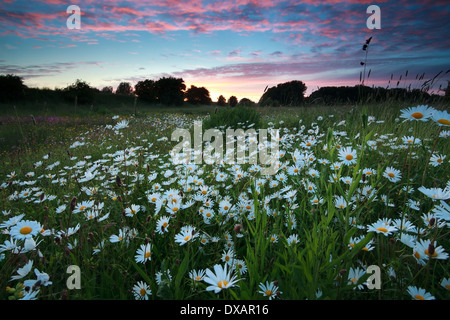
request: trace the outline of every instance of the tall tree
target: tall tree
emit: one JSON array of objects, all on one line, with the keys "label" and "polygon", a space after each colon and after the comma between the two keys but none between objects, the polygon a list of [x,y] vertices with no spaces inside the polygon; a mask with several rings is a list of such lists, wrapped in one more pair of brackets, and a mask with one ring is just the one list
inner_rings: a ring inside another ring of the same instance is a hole
[{"label": "tall tree", "polygon": [[9,101],[18,100],[24,97],[24,92],[26,87],[23,83],[23,79],[16,75],[10,74],[5,75],[0,75],[0,101],[4,102]]},{"label": "tall tree", "polygon": [[128,82],[121,82],[118,86],[116,90],[116,94],[126,95],[130,95],[133,93],[133,89],[130,83]]},{"label": "tall tree", "polygon": [[297,106],[303,103],[305,98],[304,95],[307,88],[305,84],[302,81],[295,80],[288,82],[279,84],[275,87],[268,88],[260,99],[259,104],[264,105],[269,101],[277,101],[281,105],[288,105]]},{"label": "tall tree", "polygon": [[193,85],[191,85],[191,86],[185,93],[185,97],[188,103],[195,104],[202,104],[204,105],[211,104],[211,100],[209,91],[204,87],[197,87]]},{"label": "tall tree", "polygon": [[184,90],[186,90],[186,86],[183,79],[179,78],[169,77],[164,77],[159,79],[156,83],[158,90],[158,102],[164,105],[182,105],[184,101]]},{"label": "tall tree", "polygon": [[86,82],[79,79],[78,78],[74,84],[70,85],[63,89],[63,93],[66,100],[71,102],[76,100],[80,104],[86,104],[93,103],[94,99],[94,93],[97,89],[93,88]]},{"label": "tall tree", "polygon": [[232,96],[228,99],[228,103],[231,107],[235,107],[237,105],[238,101],[237,97],[233,96]]},{"label": "tall tree", "polygon": [[158,98],[158,88],[155,81],[153,80],[148,79],[140,81],[135,85],[135,93],[138,97],[141,100],[150,103],[156,103]]},{"label": "tall tree", "polygon": [[218,98],[217,105],[220,106],[225,106],[226,104],[226,100],[224,96],[222,95],[221,94]]}]

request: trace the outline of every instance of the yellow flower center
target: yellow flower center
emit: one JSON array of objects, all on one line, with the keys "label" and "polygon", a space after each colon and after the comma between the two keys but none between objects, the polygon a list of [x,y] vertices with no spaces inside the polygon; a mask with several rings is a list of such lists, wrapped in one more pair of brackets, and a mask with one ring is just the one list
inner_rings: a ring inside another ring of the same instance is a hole
[{"label": "yellow flower center", "polygon": [[85,210],[86,208],[86,206],[82,206],[78,209],[81,211]]},{"label": "yellow flower center", "polygon": [[419,295],[415,295],[415,299],[420,300],[425,300],[423,296]]},{"label": "yellow flower center", "polygon": [[218,283],[218,287],[222,289],[227,286],[228,282],[225,280],[220,281]]},{"label": "yellow flower center", "polygon": [[187,242],[187,240],[188,242],[191,236],[189,235],[185,237],[184,240],[185,241]]},{"label": "yellow flower center", "polygon": [[178,207],[175,207],[171,210],[174,212],[178,211]]},{"label": "yellow flower center", "polygon": [[416,112],[410,115],[412,116],[412,117],[416,119],[420,119],[423,118],[423,114],[420,112]]},{"label": "yellow flower center", "polygon": [[146,252],[144,256],[145,258],[149,258],[151,256],[151,252]]},{"label": "yellow flower center", "polygon": [[143,288],[140,289],[140,294],[141,296],[145,296],[147,292],[145,292],[147,291]]},{"label": "yellow flower center", "polygon": [[439,123],[445,125],[450,125],[450,120],[446,119],[440,119],[436,121]]},{"label": "yellow flower center", "polygon": [[345,158],[350,161],[351,160],[353,159],[353,156],[350,154],[345,157]]},{"label": "yellow flower center", "polygon": [[375,230],[380,231],[384,233],[388,232],[388,230],[387,229],[383,227],[380,227]]},{"label": "yellow flower center", "polygon": [[32,232],[32,228],[28,226],[24,226],[26,227],[22,227],[20,230],[20,233],[24,235],[28,234]]},{"label": "yellow flower center", "polygon": [[418,252],[414,252],[414,255],[416,259],[420,259],[421,257],[419,253]]},{"label": "yellow flower center", "polygon": [[396,177],[395,176],[395,174],[391,172],[387,174],[389,175],[388,176],[392,178]]},{"label": "yellow flower center", "polygon": [[270,296],[274,293],[270,290],[266,290],[265,293],[267,296]]},{"label": "yellow flower center", "polygon": [[433,253],[434,254],[429,254],[429,252],[427,248],[425,251],[425,254],[433,258],[437,257],[437,254],[435,250]]},{"label": "yellow flower center", "polygon": [[224,206],[224,209],[227,210],[228,210],[228,206]]}]

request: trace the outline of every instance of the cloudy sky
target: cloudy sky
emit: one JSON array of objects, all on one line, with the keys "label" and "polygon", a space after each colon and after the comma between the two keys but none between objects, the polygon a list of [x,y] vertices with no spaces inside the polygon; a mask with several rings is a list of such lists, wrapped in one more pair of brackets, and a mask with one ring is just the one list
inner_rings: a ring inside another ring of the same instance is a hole
[{"label": "cloudy sky", "polygon": [[[227,98],[233,94],[240,99],[246,97],[257,102],[266,87],[293,80],[301,80],[308,86],[307,94],[324,86],[357,85],[362,69],[360,62],[366,58],[362,46],[367,38],[372,37],[368,53],[367,70],[372,70],[366,85],[395,87],[401,76],[400,87],[417,86],[442,71],[436,79],[435,92],[441,83],[445,89],[450,74],[450,40],[448,33],[450,26],[450,2],[446,0],[353,1],[289,0],[284,1],[252,0],[213,1],[207,0],[153,0],[137,1],[119,0],[25,1],[3,0],[0,5],[0,74],[17,74],[24,78],[25,84],[31,87],[63,88],[80,78],[95,87],[111,86],[115,89],[120,82],[126,81],[134,85],[140,80],[172,76],[183,78],[187,86],[193,85],[207,87],[214,101],[221,93]],[[366,21],[372,15],[366,12],[369,5],[377,5],[381,11],[381,29],[368,29]],[[80,29],[69,29],[66,22],[71,14],[66,12],[68,5],[76,5],[81,9]]]}]

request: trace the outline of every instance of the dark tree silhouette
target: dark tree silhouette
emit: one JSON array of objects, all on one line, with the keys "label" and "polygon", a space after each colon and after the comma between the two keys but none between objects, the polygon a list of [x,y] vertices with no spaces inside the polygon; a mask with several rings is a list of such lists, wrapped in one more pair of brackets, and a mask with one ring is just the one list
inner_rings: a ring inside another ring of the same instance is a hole
[{"label": "dark tree silhouette", "polygon": [[0,102],[7,102],[21,100],[24,96],[26,87],[23,83],[23,79],[16,75],[9,74],[5,75],[0,75]]},{"label": "dark tree silhouette", "polygon": [[279,84],[275,87],[272,87],[266,90],[260,99],[259,104],[264,106],[268,104],[268,102],[272,102],[276,101],[281,105],[286,105],[297,106],[303,104],[305,98],[304,95],[307,88],[305,84],[302,81],[294,80],[286,83]]},{"label": "dark tree silhouette", "polygon": [[116,90],[116,94],[126,95],[130,95],[133,93],[133,89],[129,82],[121,82],[118,86]]},{"label": "dark tree silhouette", "polygon": [[135,93],[141,101],[144,101],[150,103],[156,103],[158,98],[158,88],[155,81],[153,80],[148,79],[140,81],[135,85]]},{"label": "dark tree silhouette", "polygon": [[193,104],[202,104],[204,105],[211,104],[211,100],[209,92],[205,87],[197,87],[193,85],[191,85],[191,86],[185,93],[185,97],[187,102]]},{"label": "dark tree silhouette", "polygon": [[237,105],[238,101],[237,97],[233,96],[232,96],[228,99],[228,103],[231,107],[235,107]]},{"label": "dark tree silhouette", "polygon": [[155,82],[158,90],[158,102],[164,105],[182,105],[184,101],[184,90],[186,90],[186,86],[183,79],[179,78],[169,77],[164,77]]},{"label": "dark tree silhouette", "polygon": [[113,87],[111,86],[106,86],[102,88],[101,91],[101,92],[106,93],[113,93]]},{"label": "dark tree silhouette", "polygon": [[256,105],[254,104],[256,103],[251,100],[247,98],[243,98],[239,101],[238,106],[243,106],[248,107]]},{"label": "dark tree silhouette", "polygon": [[94,99],[94,94],[97,89],[91,87],[84,81],[77,79],[75,83],[64,88],[63,91],[64,98],[68,101],[73,102],[76,98],[77,103],[82,104],[86,104],[93,103]]},{"label": "dark tree silhouette", "polygon": [[221,94],[218,98],[217,105],[220,106],[225,106],[226,104],[226,100],[224,96],[222,95]]}]

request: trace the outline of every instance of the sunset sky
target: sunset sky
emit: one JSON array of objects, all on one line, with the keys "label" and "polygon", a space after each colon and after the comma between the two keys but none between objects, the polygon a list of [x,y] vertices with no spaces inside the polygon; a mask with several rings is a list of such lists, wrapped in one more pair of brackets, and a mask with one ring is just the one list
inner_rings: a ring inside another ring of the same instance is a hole
[{"label": "sunset sky", "polygon": [[[324,86],[357,85],[362,68],[360,63],[365,58],[362,46],[367,38],[372,37],[368,54],[367,68],[372,72],[366,84],[386,87],[392,74],[391,87],[395,87],[401,75],[400,87],[415,86],[443,71],[436,80],[435,93],[441,84],[446,87],[450,74],[445,72],[450,69],[450,2],[446,0],[422,1],[411,0],[389,1],[294,0],[280,1],[255,0],[211,1],[204,0],[92,1],[71,0],[21,1],[7,0],[0,3],[0,74],[15,74],[21,76],[28,87],[62,88],[81,79],[100,89],[105,86],[111,86],[115,89],[120,82],[130,82],[133,86],[140,80],[171,76],[183,78],[187,86],[193,85],[207,87],[214,102],[219,95],[245,97],[257,102],[266,87],[293,80],[302,80],[308,88],[307,94]],[[365,12],[371,4],[381,7],[381,29],[368,30],[366,20],[371,15]],[[66,23],[69,14],[65,11],[70,4],[81,8],[81,29],[68,29]],[[423,81],[416,80],[416,76],[426,73]]]}]

